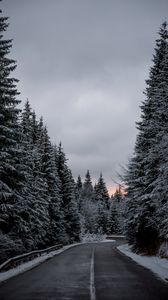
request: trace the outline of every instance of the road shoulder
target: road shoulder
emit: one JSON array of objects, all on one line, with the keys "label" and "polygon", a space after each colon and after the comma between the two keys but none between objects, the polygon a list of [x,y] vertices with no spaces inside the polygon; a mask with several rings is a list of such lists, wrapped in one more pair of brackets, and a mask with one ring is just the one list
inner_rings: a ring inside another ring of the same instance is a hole
[{"label": "road shoulder", "polygon": [[149,256],[139,255],[135,253],[132,252],[128,244],[124,244],[117,247],[118,250],[122,253],[129,257],[136,262],[142,266],[143,266],[152,271],[153,273],[166,282],[168,282],[168,259],[157,257],[159,256]]}]

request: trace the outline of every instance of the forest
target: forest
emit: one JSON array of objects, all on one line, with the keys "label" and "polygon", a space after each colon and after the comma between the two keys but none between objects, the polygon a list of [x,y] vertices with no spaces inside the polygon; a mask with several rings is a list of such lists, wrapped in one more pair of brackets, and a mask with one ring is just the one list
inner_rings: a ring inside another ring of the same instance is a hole
[{"label": "forest", "polygon": [[146,89],[141,106],[141,121],[137,122],[138,133],[133,155],[128,164],[123,175],[125,187],[125,194],[121,193],[120,189],[110,198],[102,172],[94,186],[88,169],[83,182],[80,176],[75,180],[68,165],[67,160],[62,144],[56,145],[52,144],[43,118],[38,119],[28,100],[21,111],[20,107],[19,92],[17,88],[18,80],[11,76],[16,67],[16,63],[10,56],[12,40],[6,40],[4,36],[8,26],[8,18],[2,16],[1,11],[0,22],[0,250],[0,263],[12,256],[36,249],[41,249],[59,242],[68,244],[81,241],[86,234],[105,235],[114,234],[125,234],[129,243],[134,251],[147,254],[166,253],[168,240],[168,108],[168,41],[167,22],[162,23],[159,33],[159,37],[156,41],[155,52],[146,85]]}]

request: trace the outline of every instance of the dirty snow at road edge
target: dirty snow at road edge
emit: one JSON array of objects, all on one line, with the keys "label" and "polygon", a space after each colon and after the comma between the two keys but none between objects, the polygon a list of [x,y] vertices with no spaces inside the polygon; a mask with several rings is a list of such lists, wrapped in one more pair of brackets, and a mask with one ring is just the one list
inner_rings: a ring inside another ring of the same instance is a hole
[{"label": "dirty snow at road edge", "polygon": [[118,250],[131,258],[136,262],[145,267],[149,269],[154,273],[156,274],[165,281],[167,282],[168,280],[168,259],[155,256],[144,256],[133,253],[130,248],[128,244],[124,244],[117,247]]},{"label": "dirty snow at road edge", "polygon": [[[4,272],[0,272],[0,282],[2,282],[6,280],[31,269],[37,266],[43,262],[67,250],[72,247],[87,243],[88,242],[82,242],[80,243],[76,243],[69,245],[65,246],[62,248],[58,250],[53,251],[47,254],[45,254],[32,260],[28,262],[26,262],[14,268]],[[103,239],[99,241],[91,240],[90,242],[98,243],[101,242],[115,242],[115,240],[110,240],[103,238],[105,239]]]},{"label": "dirty snow at road edge", "polygon": [[76,243],[69,245],[65,246],[62,248],[58,250],[53,251],[47,254],[45,254],[32,260],[28,262],[26,262],[14,268],[4,272],[0,272],[0,282],[2,282],[8,279],[18,275],[19,274],[24,273],[24,272],[29,270],[37,266],[43,262],[61,253],[70,248],[82,244],[80,243]]}]

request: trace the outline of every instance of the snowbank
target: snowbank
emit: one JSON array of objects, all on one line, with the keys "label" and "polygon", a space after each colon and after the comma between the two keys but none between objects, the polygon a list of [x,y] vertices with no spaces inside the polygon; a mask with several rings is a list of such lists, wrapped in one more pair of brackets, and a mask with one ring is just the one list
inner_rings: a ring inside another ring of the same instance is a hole
[{"label": "snowbank", "polygon": [[82,243],[97,242],[99,242],[105,240],[106,236],[107,235],[99,234],[90,233],[86,233],[82,235],[81,234],[81,239]]},{"label": "snowbank", "polygon": [[[85,234],[81,236],[81,239],[82,243],[86,243],[99,242],[115,242],[115,238],[116,237],[121,237],[123,236],[112,236],[108,237],[108,236],[104,234],[105,235],[101,234],[97,234],[85,233]],[[114,239],[112,239],[113,237]]]},{"label": "snowbank", "polygon": [[128,256],[141,265],[149,269],[154,273],[167,282],[168,280],[168,259],[162,258],[160,258],[156,256],[143,256],[133,253],[127,243],[123,245],[117,247],[117,249],[123,253]]},{"label": "snowbank", "polygon": [[94,235],[90,236],[87,235],[87,238],[83,239],[84,240],[80,243],[76,243],[69,245],[65,246],[62,248],[58,250],[53,251],[47,254],[45,254],[30,261],[22,264],[10,270],[4,272],[0,272],[0,282],[2,282],[8,279],[31,269],[37,266],[43,262],[63,252],[68,249],[73,247],[76,246],[90,242],[115,242],[115,240],[111,240],[105,239],[105,236],[98,236]]},{"label": "snowbank", "polygon": [[31,269],[35,267],[41,263],[53,257],[54,256],[59,254],[70,248],[81,244],[82,243],[78,243],[74,244],[65,246],[62,248],[58,250],[53,251],[47,254],[45,254],[30,261],[17,266],[17,267],[10,270],[4,272],[0,272],[0,282],[2,282],[10,278],[22,273]]}]

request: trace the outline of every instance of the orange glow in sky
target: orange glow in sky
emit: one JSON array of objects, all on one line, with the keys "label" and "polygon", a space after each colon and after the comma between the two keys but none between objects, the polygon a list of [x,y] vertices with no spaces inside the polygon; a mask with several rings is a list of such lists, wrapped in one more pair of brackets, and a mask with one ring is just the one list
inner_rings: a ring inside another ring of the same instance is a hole
[{"label": "orange glow in sky", "polygon": [[115,192],[116,192],[117,186],[108,186],[107,189],[108,187],[108,192],[111,197]]}]

